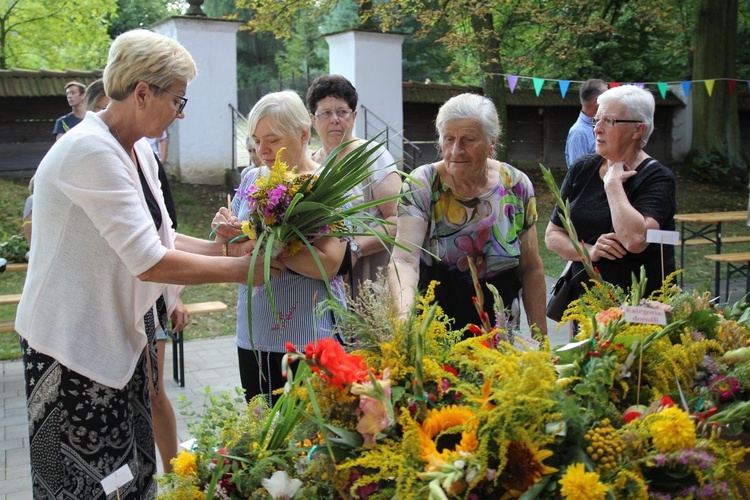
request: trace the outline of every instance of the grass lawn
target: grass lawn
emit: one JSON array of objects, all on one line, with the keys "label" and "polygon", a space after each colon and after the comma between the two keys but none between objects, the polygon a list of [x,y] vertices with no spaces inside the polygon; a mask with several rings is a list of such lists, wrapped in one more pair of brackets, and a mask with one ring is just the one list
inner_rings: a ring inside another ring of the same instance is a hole
[{"label": "grass lawn", "polygon": [[[218,207],[226,204],[226,189],[222,186],[205,186],[174,184],[172,188],[177,206],[180,232],[193,236],[207,238],[210,229],[209,224]],[[229,306],[227,312],[192,318],[185,332],[186,339],[234,335],[235,327],[237,292],[235,284],[218,284],[214,285],[187,286],[181,297],[185,303],[220,300]],[[700,212],[744,210],[748,204],[747,190],[722,186],[714,186],[692,180],[677,173],[677,189],[678,207],[680,212]],[[28,179],[0,179],[0,234],[15,234],[20,232],[21,213],[27,193]],[[544,233],[552,208],[552,197],[543,181],[539,170],[527,170],[536,190],[539,215],[538,234],[540,251],[547,275],[558,276],[565,264],[558,256],[547,250],[544,244]],[[713,266],[702,258],[704,254],[713,253],[711,245],[689,247],[686,249],[685,272],[685,283],[697,285],[707,285],[712,277]],[[16,333],[0,334],[0,359],[17,359],[21,354]],[[0,274],[0,294],[20,293],[26,273],[18,272]],[[744,222],[723,225],[723,236],[750,234],[750,230]],[[13,318],[15,311],[15,306],[0,306],[0,320]],[[735,244],[727,247],[726,251],[750,251],[750,244]],[[556,171],[555,176],[560,184],[565,171]]]}]

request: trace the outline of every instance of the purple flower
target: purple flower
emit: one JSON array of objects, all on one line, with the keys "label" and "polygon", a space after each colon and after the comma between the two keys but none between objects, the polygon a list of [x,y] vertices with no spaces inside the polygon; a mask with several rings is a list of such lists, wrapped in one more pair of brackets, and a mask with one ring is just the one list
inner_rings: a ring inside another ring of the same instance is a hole
[{"label": "purple flower", "polygon": [[270,203],[274,205],[280,204],[278,203],[284,196],[288,190],[286,186],[282,185],[277,185],[268,191],[267,195]]}]

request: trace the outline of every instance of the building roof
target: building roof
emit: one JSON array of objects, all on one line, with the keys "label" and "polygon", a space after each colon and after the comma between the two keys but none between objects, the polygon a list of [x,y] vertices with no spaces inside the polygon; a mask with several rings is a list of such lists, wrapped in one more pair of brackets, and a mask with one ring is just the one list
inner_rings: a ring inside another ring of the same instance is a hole
[{"label": "building roof", "polygon": [[[450,98],[456,95],[469,92],[483,94],[482,87],[466,86],[459,86],[429,83],[403,82],[403,102],[413,103],[442,104]],[[577,90],[569,90],[563,99],[557,87],[550,88],[550,82],[546,82],[538,97],[533,89],[518,88],[512,93],[508,93],[506,104],[510,106],[548,107],[555,106],[569,106],[580,107],[580,103]],[[656,105],[679,106],[684,106],[684,103],[671,92],[667,93],[666,99],[662,99],[658,92],[655,95]]]},{"label": "building roof", "polygon": [[103,70],[71,70],[57,71],[44,69],[40,70],[32,70],[12,68],[7,70],[0,70],[0,98],[58,96],[64,95],[64,88],[67,83],[73,80],[78,81],[86,85],[101,77]]}]

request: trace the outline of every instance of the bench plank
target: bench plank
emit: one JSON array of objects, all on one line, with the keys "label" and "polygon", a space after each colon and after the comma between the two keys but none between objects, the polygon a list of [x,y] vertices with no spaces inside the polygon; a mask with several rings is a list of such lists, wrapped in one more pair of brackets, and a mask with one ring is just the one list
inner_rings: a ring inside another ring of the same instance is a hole
[{"label": "bench plank", "polygon": [[28,268],[28,263],[8,263],[6,266],[6,272],[19,271],[26,271]]},{"label": "bench plank", "polygon": [[750,252],[737,252],[733,253],[729,253],[717,254],[705,255],[704,258],[708,260],[716,262],[737,263],[750,263]]},{"label": "bench plank", "polygon": [[14,332],[15,330],[14,324],[14,320],[4,320],[0,321],[0,333],[5,333]]},{"label": "bench plank", "polygon": [[12,294],[8,295],[0,295],[0,305],[17,305],[20,301],[22,294]]},{"label": "bench plank", "polygon": [[195,303],[185,304],[185,306],[189,315],[200,315],[218,312],[222,312],[227,311],[228,307],[225,303],[218,301],[209,302]]},{"label": "bench plank", "polygon": [[[724,244],[737,243],[746,243],[750,242],[750,236],[731,236],[727,237],[722,237],[722,247]],[[684,242],[685,246],[708,245],[715,245],[715,241],[710,241],[706,239],[700,238],[691,239]]]}]

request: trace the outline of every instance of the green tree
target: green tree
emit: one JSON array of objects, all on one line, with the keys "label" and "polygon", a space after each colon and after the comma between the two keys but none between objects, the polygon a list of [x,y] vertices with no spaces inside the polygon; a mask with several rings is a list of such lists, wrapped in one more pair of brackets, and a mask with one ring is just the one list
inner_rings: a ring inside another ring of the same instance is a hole
[{"label": "green tree", "polygon": [[170,15],[179,14],[181,10],[178,5],[172,5],[171,9],[164,0],[139,0],[137,3],[132,0],[117,0],[117,11],[109,19],[109,24],[108,33],[112,39],[121,34],[127,31],[138,28],[148,28],[158,21]]},{"label": "green tree", "polygon": [[101,68],[105,61],[108,48],[111,41],[107,31],[107,21],[117,8],[117,0],[60,0],[53,2],[42,0],[2,0],[0,4],[0,69],[15,67],[34,69],[43,68],[62,70],[67,68],[86,69]]},{"label": "green tree", "polygon": [[[739,127],[737,92],[730,92],[726,81],[717,81],[710,97],[702,84],[694,86],[692,91],[693,107],[693,129],[691,162],[696,173],[712,180],[744,179],[747,174],[747,166],[742,156]],[[738,0],[696,0],[695,51],[693,62],[693,80],[736,78],[736,69],[738,10]]]},{"label": "green tree", "polygon": [[[282,41],[276,39],[271,33],[254,33],[243,26],[237,35],[238,87],[244,88],[266,83],[277,79],[279,75],[275,62],[275,56],[283,47]],[[212,0],[204,5],[203,9],[209,17],[239,20],[245,22],[254,16],[254,11],[244,4],[230,0]]]},{"label": "green tree", "polygon": [[281,77],[286,78],[304,75],[309,76],[313,72],[325,71],[328,64],[327,57],[328,53],[326,41],[321,37],[318,21],[303,15],[293,29],[290,38],[283,40],[283,49],[275,55],[275,62]]}]

